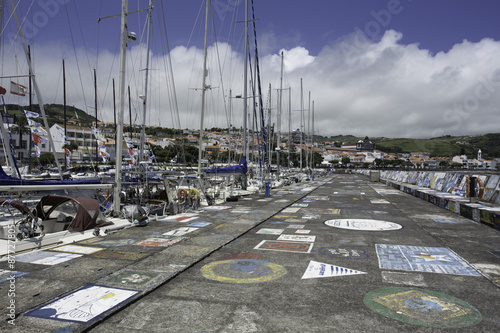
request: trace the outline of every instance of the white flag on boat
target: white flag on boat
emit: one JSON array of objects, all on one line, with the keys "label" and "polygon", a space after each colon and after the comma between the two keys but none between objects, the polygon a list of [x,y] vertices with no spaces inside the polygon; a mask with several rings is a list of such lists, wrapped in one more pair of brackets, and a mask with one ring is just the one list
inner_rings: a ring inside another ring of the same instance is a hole
[{"label": "white flag on boat", "polygon": [[21,85],[12,81],[11,82],[10,90],[11,94],[14,94],[20,96],[25,96],[28,90],[26,86]]},{"label": "white flag on boat", "polygon": [[39,116],[39,114],[38,113],[26,110],[24,110],[25,116],[28,118],[38,118]]}]

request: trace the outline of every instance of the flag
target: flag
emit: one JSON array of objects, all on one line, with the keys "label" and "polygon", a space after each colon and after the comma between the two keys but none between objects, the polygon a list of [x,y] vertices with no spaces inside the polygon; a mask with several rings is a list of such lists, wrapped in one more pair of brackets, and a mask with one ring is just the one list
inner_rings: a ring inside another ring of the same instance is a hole
[{"label": "flag", "polygon": [[[27,111],[29,110],[24,110],[25,115],[27,118],[38,118],[39,116],[39,114],[35,112]],[[27,119],[29,120],[31,119]]]},{"label": "flag", "polygon": [[38,135],[34,133],[32,133],[32,137],[33,143],[41,143],[41,136]]},{"label": "flag", "polygon": [[25,96],[27,92],[27,87],[24,86],[11,81],[10,93],[13,94],[20,96]]},{"label": "flag", "polygon": [[36,157],[39,158],[40,156],[40,148],[36,145],[35,144],[35,149]]},{"label": "flag", "polygon": [[102,158],[104,162],[107,162],[107,160],[110,156],[110,154],[106,152],[106,150],[104,149],[102,149],[99,151]]},{"label": "flag", "polygon": [[45,134],[46,136],[47,132],[40,126],[30,126],[30,129],[31,133],[40,134]]},{"label": "flag", "polygon": [[33,143],[38,144],[36,143],[40,143],[44,144],[47,143],[48,140],[45,138],[41,136],[34,133],[32,133],[32,137]]},{"label": "flag", "polygon": [[29,127],[36,127],[41,126],[40,124],[29,118],[27,118],[27,122]]},{"label": "flag", "polygon": [[65,153],[69,155],[70,157],[72,155],[70,150],[66,148],[64,148]]},{"label": "flag", "polygon": [[7,91],[4,87],[0,86],[0,95],[5,95]]}]

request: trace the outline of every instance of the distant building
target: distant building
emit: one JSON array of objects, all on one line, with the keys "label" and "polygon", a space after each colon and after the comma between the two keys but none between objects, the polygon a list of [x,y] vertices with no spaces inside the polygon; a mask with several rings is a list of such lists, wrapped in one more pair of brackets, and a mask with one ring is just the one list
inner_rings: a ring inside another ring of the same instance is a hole
[{"label": "distant building", "polygon": [[366,136],[364,140],[359,140],[356,145],[356,150],[363,151],[373,151],[375,147],[375,145],[371,142],[367,136]]},{"label": "distant building", "polygon": [[293,141],[296,142],[304,142],[305,140],[305,134],[299,129],[296,130],[292,132]]}]

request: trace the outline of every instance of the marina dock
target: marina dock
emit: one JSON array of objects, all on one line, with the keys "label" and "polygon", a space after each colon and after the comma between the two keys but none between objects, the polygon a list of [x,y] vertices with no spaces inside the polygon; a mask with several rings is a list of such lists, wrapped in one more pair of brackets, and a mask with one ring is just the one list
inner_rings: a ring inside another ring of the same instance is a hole
[{"label": "marina dock", "polygon": [[500,332],[498,307],[500,296],[500,232],[488,225],[465,217],[360,174],[331,174],[326,177],[272,190],[268,198],[262,193],[180,215],[153,217],[148,225],[123,229],[83,241],[22,254],[0,261],[1,330],[7,332],[319,332]]}]

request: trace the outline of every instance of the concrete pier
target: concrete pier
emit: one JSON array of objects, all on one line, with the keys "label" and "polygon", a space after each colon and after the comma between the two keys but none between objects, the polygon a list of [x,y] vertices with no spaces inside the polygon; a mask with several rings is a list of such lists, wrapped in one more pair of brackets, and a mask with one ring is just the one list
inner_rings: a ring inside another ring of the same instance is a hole
[{"label": "concrete pier", "polygon": [[335,332],[500,332],[498,307],[500,296],[500,232],[471,216],[467,217],[379,182],[370,181],[370,177],[356,174],[336,174],[272,191],[267,198],[264,193],[179,216],[160,218],[146,226],[121,230],[85,241],[17,256],[0,262],[1,331],[17,332]]}]

